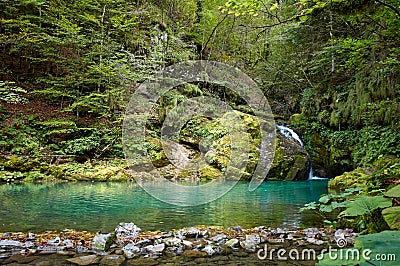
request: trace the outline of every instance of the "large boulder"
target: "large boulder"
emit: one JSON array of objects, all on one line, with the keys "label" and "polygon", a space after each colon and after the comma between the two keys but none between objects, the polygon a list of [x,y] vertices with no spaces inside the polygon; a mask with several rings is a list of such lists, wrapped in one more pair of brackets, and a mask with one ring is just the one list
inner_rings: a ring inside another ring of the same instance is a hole
[{"label": "large boulder", "polygon": [[277,132],[276,139],[276,149],[275,154],[274,161],[269,171],[268,176],[268,180],[283,180],[287,181],[304,180],[308,180],[311,164],[310,159],[306,150],[296,140],[288,138],[284,136]]},{"label": "large boulder", "polygon": [[[231,111],[216,119],[210,119],[202,116],[196,117],[186,123],[180,131],[179,144],[169,140],[162,143],[159,139],[153,138],[148,139],[151,148],[149,154],[158,173],[168,179],[189,179],[194,180],[198,179],[206,181],[222,177],[235,180],[250,180],[259,161],[261,140],[260,129],[260,122],[256,116],[237,111]],[[304,148],[295,140],[277,133],[275,158],[268,176],[269,180],[307,180],[310,168],[310,159]],[[276,126],[271,122],[263,122],[273,131]],[[240,133],[230,134],[225,125],[229,125],[231,131]],[[190,164],[196,160],[198,164]],[[238,123],[239,118],[242,123]]]}]

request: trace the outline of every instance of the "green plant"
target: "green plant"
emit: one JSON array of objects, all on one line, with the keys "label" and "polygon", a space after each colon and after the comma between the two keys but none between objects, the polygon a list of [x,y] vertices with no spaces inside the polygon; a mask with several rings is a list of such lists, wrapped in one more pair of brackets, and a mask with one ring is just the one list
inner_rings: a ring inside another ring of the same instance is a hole
[{"label": "green plant", "polygon": [[0,100],[9,103],[21,103],[25,104],[28,103],[28,99],[21,94],[27,94],[27,91],[22,88],[18,86],[14,86],[15,82],[4,81],[0,81]]},{"label": "green plant", "polygon": [[[344,193],[338,194],[332,194],[322,195],[319,200],[319,203],[313,202],[307,204],[299,211],[312,211],[323,217],[325,226],[336,227],[346,224],[350,218],[356,219],[349,221],[354,221],[360,231],[372,233],[375,232],[379,232],[389,228],[382,214],[382,210],[386,213],[389,220],[398,219],[393,217],[397,210],[393,210],[385,211],[388,207],[392,206],[392,200],[381,195],[373,196],[360,194],[364,189],[356,187],[352,188],[346,189]],[[372,193],[381,193],[381,190],[369,192]]]},{"label": "green plant", "polygon": [[348,199],[356,197],[363,189],[361,188],[350,188],[345,190],[345,192],[338,194],[327,194],[321,196],[318,203],[316,202],[307,203],[304,207],[300,209],[301,212],[312,211],[316,213],[324,219],[324,224],[331,227],[336,227],[343,222],[338,216],[342,211],[346,209]]}]

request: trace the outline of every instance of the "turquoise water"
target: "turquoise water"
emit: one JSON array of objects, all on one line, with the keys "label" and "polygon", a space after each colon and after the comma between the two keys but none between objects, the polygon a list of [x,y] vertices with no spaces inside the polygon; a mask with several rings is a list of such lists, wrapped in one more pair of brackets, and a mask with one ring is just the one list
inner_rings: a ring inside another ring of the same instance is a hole
[{"label": "turquoise water", "polygon": [[113,230],[119,222],[133,222],[144,230],[167,230],[186,226],[203,225],[218,225],[226,227],[237,225],[248,227],[262,225],[274,227],[290,227],[311,226],[315,221],[315,217],[306,217],[298,212],[299,208],[305,203],[318,200],[320,195],[327,192],[327,181],[302,181],[300,182],[266,182],[253,192],[248,191],[248,183],[240,182],[229,192],[217,200],[203,205],[191,207],[182,207],[165,203],[151,197],[139,186],[134,183],[67,183],[45,184],[6,184],[0,185],[0,232],[11,231],[37,231],[70,229],[108,232]]}]

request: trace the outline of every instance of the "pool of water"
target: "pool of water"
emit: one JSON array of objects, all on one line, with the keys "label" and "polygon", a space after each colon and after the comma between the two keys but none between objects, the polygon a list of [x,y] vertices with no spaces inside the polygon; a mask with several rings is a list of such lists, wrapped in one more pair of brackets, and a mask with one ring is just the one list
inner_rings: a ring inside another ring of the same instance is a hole
[{"label": "pool of water", "polygon": [[327,181],[319,181],[283,182],[265,182],[253,192],[248,191],[248,183],[240,182],[230,191],[222,197],[212,202],[198,206],[187,207],[172,205],[159,201],[148,194],[139,186],[134,183],[66,183],[44,184],[6,184],[0,185],[0,232],[11,231],[37,231],[70,229],[108,232],[113,230],[119,222],[133,222],[144,230],[167,230],[186,226],[203,225],[217,225],[227,227],[237,225],[248,227],[260,225],[275,227],[287,227],[292,228],[313,225],[315,217],[306,217],[298,212],[300,207],[305,203],[318,200],[320,195],[327,192]]}]

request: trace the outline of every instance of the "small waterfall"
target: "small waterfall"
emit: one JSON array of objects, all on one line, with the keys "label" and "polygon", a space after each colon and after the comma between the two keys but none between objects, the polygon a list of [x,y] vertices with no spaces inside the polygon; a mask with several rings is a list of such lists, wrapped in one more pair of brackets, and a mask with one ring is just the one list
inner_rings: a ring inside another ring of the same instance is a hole
[{"label": "small waterfall", "polygon": [[[283,125],[280,125],[276,124],[276,126],[279,130],[281,134],[290,139],[294,139],[295,140],[303,147],[304,147],[304,144],[299,136],[295,131],[288,127]],[[308,180],[325,180],[328,178],[322,178],[314,175],[313,172],[312,163],[310,160],[310,169],[309,176]]]},{"label": "small waterfall", "polygon": [[291,139],[295,139],[303,148],[304,146],[304,145],[301,139],[296,132],[289,128],[285,126],[281,125],[276,125],[276,126],[285,137]]}]

